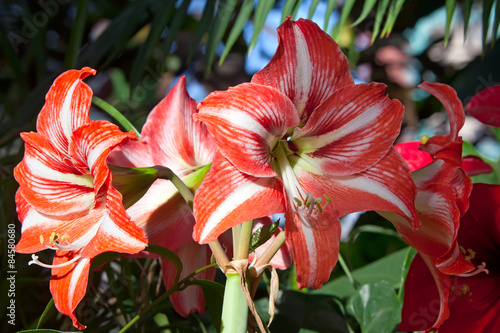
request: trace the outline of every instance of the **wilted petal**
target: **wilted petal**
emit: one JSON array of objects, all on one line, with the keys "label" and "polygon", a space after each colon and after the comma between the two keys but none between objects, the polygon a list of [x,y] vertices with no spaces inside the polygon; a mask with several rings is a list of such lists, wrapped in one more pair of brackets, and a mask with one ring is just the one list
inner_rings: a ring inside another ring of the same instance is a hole
[{"label": "wilted petal", "polygon": [[195,195],[194,206],[194,213],[196,220],[193,236],[194,240],[200,243],[208,243],[216,240],[221,233],[234,226],[258,217],[267,216],[284,211],[284,199],[282,186],[276,178],[256,178],[240,172],[231,163],[218,153],[207,176]]},{"label": "wilted petal", "polygon": [[85,66],[82,70],[70,70],[63,73],[55,80],[46,96],[46,102],[39,115],[37,121],[37,131],[42,135],[47,136],[50,141],[56,149],[60,151],[63,156],[70,157],[67,154],[72,133],[77,128],[85,124],[89,121],[89,114],[92,97],[92,91],[89,86],[82,81],[85,77],[95,74],[95,70]]},{"label": "wilted petal", "polygon": [[304,127],[295,129],[292,139],[292,143],[300,157],[326,174],[337,176],[352,175],[363,171],[375,164],[385,156],[399,133],[404,109],[399,101],[390,99],[384,94],[386,86],[384,84],[372,83],[349,86],[335,92],[313,111]]},{"label": "wilted petal", "polygon": [[500,127],[500,85],[497,85],[486,88],[474,96],[465,107],[465,111],[480,121],[486,124],[491,126]]},{"label": "wilted petal", "polygon": [[186,80],[184,76],[181,76],[177,84],[170,90],[168,94],[151,112],[143,128],[141,141],[146,143],[150,148],[153,159],[155,164],[167,166],[174,170],[187,169],[207,164],[211,162],[216,148],[212,138],[208,132],[204,124],[200,123],[194,121],[192,116],[197,113],[196,102],[189,97],[186,88]]},{"label": "wilted petal", "polygon": [[[176,252],[183,264],[183,270],[180,277],[182,279],[192,272],[205,266],[210,264],[211,254],[209,246],[205,245],[200,245],[192,240],[187,242],[180,248]],[[176,312],[185,318],[191,313],[196,312],[200,314],[204,314],[205,300],[201,286],[190,286],[183,290],[174,293],[169,297]],[[176,272],[175,266],[168,260],[162,258],[161,262],[162,266],[162,273],[164,282],[167,289],[171,288],[175,280]],[[213,280],[215,273],[215,269],[211,268],[201,272],[194,277],[200,279]]]},{"label": "wilted petal", "polygon": [[[71,318],[75,327],[80,330],[85,329],[85,326],[78,322],[75,312],[77,306],[84,296],[86,291],[90,266],[92,260],[88,258],[81,258],[75,262],[66,266],[52,269],[52,274],[50,284],[51,293],[54,299],[54,303],[59,312],[63,313]],[[69,261],[79,254],[77,252],[57,251],[53,263],[55,265],[63,264]]]},{"label": "wilted petal", "polygon": [[257,177],[269,177],[277,175],[270,165],[271,152],[286,133],[288,129],[299,124],[299,120],[296,109],[287,97],[275,89],[261,85],[246,83],[222,92],[211,93],[199,106],[200,110],[199,114],[195,115],[195,119],[205,122],[209,130],[214,137],[220,152],[241,171]]},{"label": "wilted petal", "polygon": [[303,124],[312,111],[337,89],[354,83],[349,70],[349,63],[339,47],[328,34],[323,31],[313,22],[301,19],[294,21],[288,19],[278,28],[279,44],[277,51],[267,66],[253,76],[252,83],[268,85],[281,91],[292,100],[297,109]]}]

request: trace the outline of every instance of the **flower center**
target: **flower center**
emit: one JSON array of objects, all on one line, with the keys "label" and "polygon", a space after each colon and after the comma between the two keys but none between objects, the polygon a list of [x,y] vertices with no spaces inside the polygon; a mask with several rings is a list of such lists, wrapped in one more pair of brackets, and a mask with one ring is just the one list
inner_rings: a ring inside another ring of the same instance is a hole
[{"label": "flower center", "polygon": [[[476,266],[476,270],[471,272],[462,274],[458,274],[457,276],[462,277],[469,277],[474,276],[482,272],[489,274],[489,270],[487,269],[486,268],[486,263],[482,261],[481,265]],[[464,259],[472,263],[472,259],[474,259],[476,255],[476,252],[471,249],[466,250],[463,246],[459,246],[460,250],[464,256]]]}]

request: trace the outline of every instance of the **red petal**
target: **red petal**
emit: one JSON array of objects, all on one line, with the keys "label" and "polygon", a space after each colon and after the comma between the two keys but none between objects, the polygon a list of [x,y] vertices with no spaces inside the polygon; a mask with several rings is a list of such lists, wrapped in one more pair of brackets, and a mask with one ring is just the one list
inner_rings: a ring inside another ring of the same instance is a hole
[{"label": "red petal", "polygon": [[[200,286],[190,286],[183,290],[174,293],[169,297],[176,312],[185,318],[191,313],[195,312],[203,315],[205,307],[205,299],[202,290]],[[176,251],[183,264],[183,270],[180,277],[182,279],[192,272],[200,268],[210,264],[211,254],[210,248],[206,245],[200,245],[192,240]],[[162,272],[165,285],[168,290],[175,281],[176,271],[175,266],[169,261],[162,258],[161,262],[162,266]],[[215,269],[211,268],[203,271],[195,276],[198,279],[214,280],[215,274]]]},{"label": "red petal", "polygon": [[386,86],[382,84],[373,83],[348,86],[335,92],[313,111],[304,127],[295,129],[292,139],[298,154],[307,161],[326,174],[338,176],[344,176],[362,172],[376,163],[387,154],[400,130],[404,109],[400,102],[396,100],[390,100],[384,93]]},{"label": "red petal", "polygon": [[465,107],[465,111],[480,121],[488,125],[500,127],[500,85],[497,85],[486,88],[474,96]]},{"label": "red petal", "polygon": [[281,91],[292,100],[296,107],[303,123],[314,109],[319,105],[334,91],[340,88],[354,83],[349,71],[349,63],[339,47],[328,34],[323,31],[313,22],[301,19],[295,22],[288,19],[278,28],[279,40],[279,46],[274,56],[266,67],[253,76],[252,82],[271,86]]},{"label": "red petal", "polygon": [[113,150],[108,157],[107,162],[112,165],[123,167],[131,168],[136,167],[150,167],[156,165],[151,154],[149,145],[142,142],[134,141],[125,141]]},{"label": "red petal", "polygon": [[418,141],[414,141],[412,142],[407,142],[399,144],[394,146],[397,152],[402,156],[409,168],[411,172],[412,172],[424,167],[434,161],[432,157],[428,152],[418,149],[422,142]]},{"label": "red petal", "polygon": [[188,241],[192,239],[192,233],[195,222],[191,208],[186,203],[175,187],[170,181],[159,179],[153,184],[145,195],[136,203],[127,209],[127,213],[137,226],[143,229],[149,242],[163,246],[171,250],[175,250]]},{"label": "red petal", "polygon": [[46,96],[46,102],[39,115],[37,122],[37,129],[40,134],[47,136],[56,149],[63,155],[67,153],[72,132],[77,128],[89,122],[89,114],[92,97],[92,91],[89,86],[81,81],[86,77],[90,75],[94,75],[96,71],[88,67],[85,67],[80,70],[69,70],[60,75],[54,82]]},{"label": "red petal", "polygon": [[186,169],[210,163],[214,156],[216,147],[212,137],[208,132],[204,124],[193,121],[193,115],[197,113],[196,102],[189,97],[186,88],[186,81],[183,75],[176,85],[172,88],[168,94],[151,112],[143,128],[141,141],[148,144],[155,164],[167,166],[176,171],[180,169]]},{"label": "red petal", "polygon": [[326,194],[330,197],[339,211],[339,215],[342,216],[354,212],[371,210],[388,211],[394,212],[400,215],[408,226],[415,228],[418,227],[418,219],[414,204],[416,189],[407,167],[400,156],[396,153],[394,149],[390,149],[388,154],[378,163],[364,172],[349,176],[324,176],[316,175],[314,176],[325,188],[330,190]]},{"label": "red petal", "polygon": [[452,87],[445,84],[424,82],[418,86],[418,87],[428,92],[438,99],[444,106],[449,118],[450,124],[450,137],[452,142],[458,139],[458,134],[460,130],[463,126],[465,122],[465,116],[462,104],[457,95],[456,91]]},{"label": "red petal", "polygon": [[[87,328],[78,322],[75,312],[77,306],[85,294],[88,281],[89,270],[91,263],[91,259],[86,258],[82,258],[77,261],[64,267],[52,269],[52,274],[50,284],[50,289],[54,299],[54,303],[58,311],[68,316],[72,319],[74,327],[80,330]],[[65,251],[57,251],[53,263],[55,265],[62,264],[72,259],[78,253]]]},{"label": "red petal", "polygon": [[71,162],[62,160],[57,150],[41,135],[37,133],[24,133],[22,136],[26,142],[25,147],[25,155],[21,163],[15,168],[14,173],[16,179],[19,183],[24,197],[32,207],[43,213],[60,216],[65,215],[85,212],[94,205],[95,197],[92,176],[83,174],[71,165]]},{"label": "red petal", "polygon": [[144,236],[144,232],[132,222],[126,213],[124,208],[121,203],[122,198],[120,193],[111,186],[111,181],[107,184],[108,188],[106,195],[106,213],[102,218],[97,233],[85,247],[82,252],[82,257],[92,258],[101,253],[109,251],[116,252],[120,252],[134,254],[144,249],[147,245],[147,240]]},{"label": "red petal", "polygon": [[493,169],[491,165],[485,162],[480,158],[476,156],[467,156],[462,158],[462,167],[469,177],[470,177],[482,174],[487,174],[493,172]]},{"label": "red petal", "polygon": [[449,276],[441,273],[427,259],[427,263],[421,256],[417,254],[414,259],[411,265],[405,281],[404,302],[402,312],[402,321],[398,329],[404,331],[424,331],[439,327],[444,320],[449,316],[448,304],[449,286]]},{"label": "red petal", "polygon": [[218,152],[215,158],[211,169],[196,193],[194,203],[194,213],[196,220],[193,237],[198,243],[208,243],[216,240],[221,233],[235,225],[263,216],[267,216],[284,211],[284,197],[281,183],[275,177],[265,178],[257,178],[241,173]]},{"label": "red petal", "polygon": [[74,131],[70,145],[70,155],[75,166],[82,170],[90,170],[94,178],[94,191],[97,194],[109,175],[110,171],[106,163],[107,157],[114,148],[124,141],[136,139],[134,132],[124,133],[117,126],[106,121],[93,121],[80,127]]},{"label": "red petal", "polygon": [[299,121],[296,109],[287,97],[275,89],[265,86],[254,84],[242,84],[223,92],[213,92],[200,105],[200,113],[195,115],[195,119],[205,122],[209,130],[214,137],[218,147],[222,154],[241,171],[257,177],[268,177],[277,175],[270,164],[271,153],[280,139],[286,134],[288,129],[298,125]]}]

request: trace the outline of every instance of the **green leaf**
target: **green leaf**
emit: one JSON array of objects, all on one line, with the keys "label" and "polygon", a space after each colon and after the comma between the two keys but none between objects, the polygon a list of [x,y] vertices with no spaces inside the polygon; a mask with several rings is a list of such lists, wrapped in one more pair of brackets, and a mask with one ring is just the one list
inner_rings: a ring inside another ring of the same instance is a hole
[{"label": "green leaf", "polygon": [[463,145],[462,156],[476,156],[480,158],[485,162],[491,165],[494,171],[488,174],[483,174],[471,177],[473,183],[500,184],[500,162],[492,160],[484,156],[477,151],[474,145],[466,141],[463,141]]},{"label": "green leaf", "polygon": [[404,286],[407,275],[410,268],[410,266],[417,252],[414,248],[410,247],[408,247],[407,253],[404,260],[401,271],[401,280],[398,293],[398,299],[401,304],[403,304],[404,292]]},{"label": "green leaf", "polygon": [[362,11],[359,17],[355,22],[351,24],[351,27],[353,27],[357,25],[363,21],[370,13],[375,5],[377,0],[365,0]]},{"label": "green leaf", "polygon": [[298,1],[295,6],[291,14],[292,21],[293,20],[297,19],[296,18],[297,13],[302,3],[302,0],[298,0]]},{"label": "green leaf", "polygon": [[176,267],[177,271],[177,275],[174,284],[178,282],[180,275],[182,271],[183,267],[182,263],[180,259],[176,254],[176,253],[159,245],[153,244],[154,243],[149,243],[147,247],[143,250],[145,251],[153,253],[158,255],[170,261]]},{"label": "green leaf", "polygon": [[449,40],[449,34],[452,20],[453,16],[456,6],[456,0],[446,0],[446,25],[444,41],[444,46],[445,48],[448,44]]},{"label": "green leaf", "polygon": [[292,13],[295,7],[297,0],[287,0],[284,5],[283,8],[282,13],[281,22],[284,22],[286,17],[289,15],[292,15]]},{"label": "green leaf", "polygon": [[263,28],[266,19],[268,14],[273,7],[276,0],[269,0],[267,1],[259,1],[256,8],[254,16],[254,20],[253,25],[254,25],[254,29],[251,40],[248,47],[249,51],[254,47]]},{"label": "green leaf", "polygon": [[320,0],[312,0],[309,10],[307,19],[308,17],[309,21],[313,16],[316,10],[318,3],[319,5]]},{"label": "green leaf", "polygon": [[166,1],[156,14],[151,24],[151,28],[145,42],[141,46],[133,63],[130,75],[130,84],[132,89],[136,86],[141,79],[148,61],[161,35],[172,16],[174,12],[174,1]]},{"label": "green leaf", "polygon": [[251,252],[269,240],[273,235],[278,228],[279,224],[279,221],[277,221],[271,224],[265,225],[256,230],[252,235],[251,242],[251,244],[249,252]]},{"label": "green leaf", "polygon": [[337,39],[348,18],[354,4],[355,0],[346,0],[343,5],[340,18],[333,30],[331,35],[334,40],[338,40]]},{"label": "green leaf", "polygon": [[381,35],[385,37],[388,37],[392,31],[393,27],[402,7],[405,1],[406,0],[393,0],[391,3],[387,17],[386,22],[382,31]]},{"label": "green leaf", "polygon": [[93,96],[92,101],[93,104],[99,107],[106,112],[111,116],[127,131],[134,131],[134,132],[138,138],[140,138],[140,134],[138,130],[132,125],[128,119],[124,116],[115,108],[109,104],[105,101],[97,97],[98,96]]},{"label": "green leaf", "polygon": [[52,297],[51,299],[48,303],[39,319],[38,323],[37,324],[36,329],[40,329],[39,328],[43,323],[45,320],[47,315],[50,311],[50,310],[54,308],[54,300]]},{"label": "green leaf", "polygon": [[186,283],[189,285],[199,285],[202,289],[207,306],[209,312],[214,326],[218,332],[220,332],[222,311],[222,307],[224,295],[224,286],[216,282],[208,280],[193,280]]},{"label": "green leaf", "polygon": [[483,6],[482,25],[483,23],[482,30],[482,42],[483,48],[482,53],[483,57],[485,53],[487,39],[488,35],[489,26],[489,22],[492,10],[492,8],[494,0],[484,0],[483,2]]},{"label": "green leaf", "polygon": [[123,255],[123,253],[113,252],[106,252],[100,254],[93,259],[92,262],[91,266],[90,271],[92,271],[105,264],[118,258]]},{"label": "green leaf", "polygon": [[174,11],[175,15],[169,27],[167,36],[164,42],[163,48],[164,50],[164,54],[170,54],[171,47],[174,40],[187,14],[188,7],[192,0],[183,0],[182,4]]},{"label": "green leaf", "polygon": [[401,236],[397,231],[376,225],[362,225],[364,226],[357,227],[353,230],[349,236],[349,241],[353,241],[359,234],[364,232],[381,234],[386,235],[392,236],[397,238],[401,238]]},{"label": "green leaf", "polygon": [[470,17],[473,0],[464,0],[462,5],[464,26],[464,41],[465,41],[467,34]]},{"label": "green leaf", "polygon": [[253,10],[253,6],[254,2],[253,0],[244,0],[243,4],[242,4],[237,17],[229,35],[227,39],[224,52],[219,61],[219,65],[221,65],[229,53],[232,47],[239,37]]},{"label": "green leaf", "polygon": [[349,299],[347,306],[348,311],[352,313],[360,325],[362,333],[392,332],[401,319],[401,304],[396,295],[392,286],[386,281],[382,280],[363,285],[354,296]]},{"label": "green leaf", "polygon": [[205,76],[208,76],[215,56],[216,49],[221,41],[225,32],[230,21],[236,6],[239,0],[221,0],[219,4],[217,12],[212,26],[210,32],[208,41],[206,46],[205,71]]},{"label": "green leaf", "polygon": [[337,1],[338,0],[328,0],[327,5],[326,11],[325,12],[325,16],[324,31],[328,31],[328,28],[331,14],[332,14],[336,7]]},{"label": "green leaf", "polygon": [[89,0],[79,0],[78,2],[76,16],[73,26],[68,44],[64,65],[65,70],[71,69],[76,67],[77,60],[85,30],[85,25],[87,17],[89,2]]},{"label": "green leaf", "polygon": [[388,7],[389,3],[390,0],[381,0],[378,4],[375,19],[371,42],[373,43],[377,37],[379,32],[382,25],[382,21]]},{"label": "green leaf", "polygon": [[[404,248],[363,267],[352,271],[352,274],[355,280],[361,284],[365,284],[381,280],[387,281],[392,287],[394,289],[400,287],[400,282],[401,268],[404,262],[408,249]],[[335,279],[324,284],[322,288],[318,290],[313,290],[310,292],[317,294],[323,294],[332,295],[341,298],[351,296],[356,293],[356,291],[346,277],[342,275],[342,277]]]},{"label": "green leaf", "polygon": [[201,40],[208,30],[213,21],[214,17],[215,8],[216,0],[207,0],[204,9],[202,16],[198,24],[198,26],[195,32],[195,35],[187,60],[188,64],[192,59],[197,50]]},{"label": "green leaf", "polygon": [[493,26],[493,32],[491,44],[491,48],[493,48],[498,37],[498,33],[500,24],[500,0],[498,0],[496,1],[495,10],[495,16]]}]

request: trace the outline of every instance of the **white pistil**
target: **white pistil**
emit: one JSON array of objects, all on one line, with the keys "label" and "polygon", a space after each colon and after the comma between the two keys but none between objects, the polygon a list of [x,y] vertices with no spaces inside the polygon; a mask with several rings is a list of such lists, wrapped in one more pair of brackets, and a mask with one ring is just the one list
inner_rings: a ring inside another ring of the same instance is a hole
[{"label": "white pistil", "polygon": [[81,254],[76,256],[72,259],[64,263],[55,265],[51,265],[43,263],[38,260],[39,257],[37,255],[33,254],[32,256],[32,260],[28,262],[28,265],[35,264],[42,267],[49,268],[58,268],[67,266],[73,263],[81,258]]},{"label": "white pistil", "polygon": [[455,276],[464,277],[469,277],[474,276],[478,274],[483,272],[487,274],[489,274],[489,270],[487,269],[486,268],[486,263],[484,262],[482,262],[482,264],[478,266],[476,270],[468,273],[460,274],[459,274]]}]

